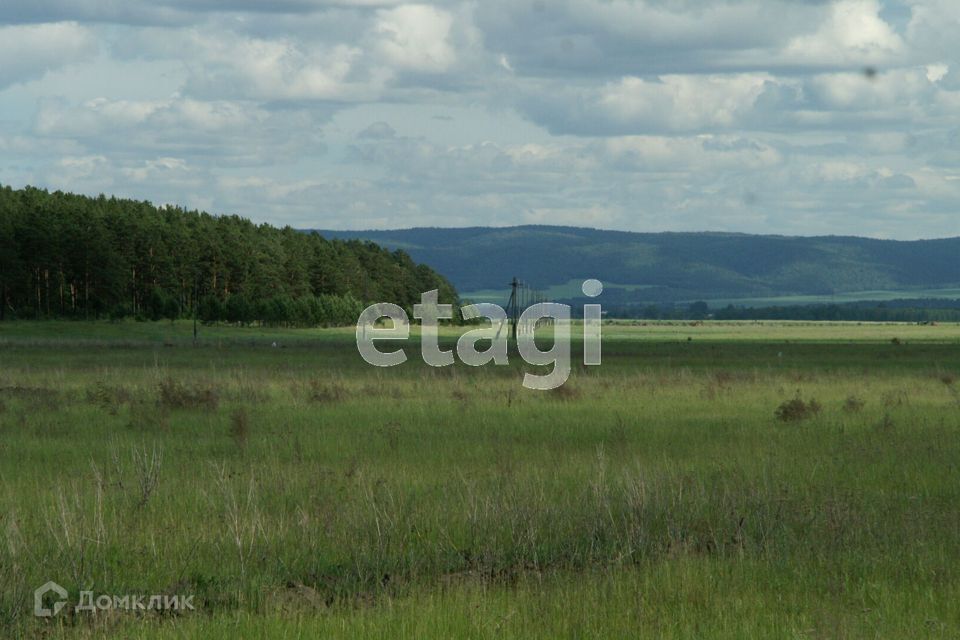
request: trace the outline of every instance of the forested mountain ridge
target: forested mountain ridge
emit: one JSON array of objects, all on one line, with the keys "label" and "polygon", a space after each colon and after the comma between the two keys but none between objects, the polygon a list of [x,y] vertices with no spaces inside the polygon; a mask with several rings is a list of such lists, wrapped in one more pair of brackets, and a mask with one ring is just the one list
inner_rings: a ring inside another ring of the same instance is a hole
[{"label": "forested mountain ridge", "polygon": [[502,289],[514,274],[541,288],[559,287],[577,279],[595,278],[624,287],[604,290],[605,300],[628,299],[654,302],[799,295],[831,295],[844,292],[960,287],[960,238],[910,241],[895,241],[843,236],[797,237],[727,233],[640,233],[557,226],[520,226],[503,228],[421,228],[387,231],[321,231],[329,237],[370,239],[392,249],[400,247],[445,275],[465,297],[478,290]]},{"label": "forested mountain ridge", "polygon": [[173,207],[155,207],[151,203],[103,196],[95,198],[33,188],[15,189],[0,187],[0,319],[59,317],[135,317],[156,319],[192,316],[195,310],[204,320],[296,324],[346,324],[355,322],[365,303],[387,301],[410,308],[424,290],[440,289],[442,301],[453,302],[457,294],[448,281],[427,266],[416,264],[404,251],[389,251],[371,242],[356,240],[328,240],[318,234],[254,223],[238,216],[219,216]]}]

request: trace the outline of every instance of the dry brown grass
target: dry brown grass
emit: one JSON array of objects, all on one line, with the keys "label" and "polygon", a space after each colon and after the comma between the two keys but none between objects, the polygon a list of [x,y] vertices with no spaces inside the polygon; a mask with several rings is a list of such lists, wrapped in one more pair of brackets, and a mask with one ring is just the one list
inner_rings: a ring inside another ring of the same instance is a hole
[{"label": "dry brown grass", "polygon": [[848,413],[858,413],[862,411],[866,403],[863,399],[853,395],[849,395],[844,402],[843,409]]},{"label": "dry brown grass", "polygon": [[309,382],[306,391],[306,398],[312,402],[323,403],[330,403],[342,401],[348,397],[349,392],[345,386],[339,381],[327,381],[314,379]]},{"label": "dry brown grass", "polygon": [[230,428],[230,436],[241,451],[245,449],[249,439],[250,431],[250,420],[249,415],[246,409],[241,407],[233,411],[231,415]]},{"label": "dry brown grass", "polygon": [[168,378],[160,383],[158,402],[160,406],[175,409],[198,408],[213,411],[219,407],[219,393],[212,386],[196,385],[190,385]]},{"label": "dry brown grass", "polygon": [[572,385],[569,382],[548,392],[550,398],[560,401],[574,401],[581,397],[581,393],[579,389]]}]

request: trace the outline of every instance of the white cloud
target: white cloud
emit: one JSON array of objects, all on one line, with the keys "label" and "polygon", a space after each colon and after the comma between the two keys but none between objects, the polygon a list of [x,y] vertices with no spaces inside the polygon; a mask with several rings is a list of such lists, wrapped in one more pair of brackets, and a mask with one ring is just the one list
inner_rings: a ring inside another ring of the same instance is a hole
[{"label": "white cloud", "polygon": [[946,76],[950,69],[949,65],[942,63],[935,64],[930,64],[926,66],[926,78],[932,83],[938,82]]},{"label": "white cloud", "polygon": [[286,100],[373,100],[380,94],[383,78],[355,79],[353,73],[363,53],[360,48],[343,44],[303,43],[283,38],[273,39],[247,37],[227,32],[214,39],[199,31],[191,31],[185,39],[191,53],[186,63],[190,74],[186,89],[196,94],[211,97],[239,97],[265,101]]},{"label": "white cloud", "polygon": [[772,78],[763,74],[742,74],[730,76],[706,76],[674,75],[662,76],[653,82],[634,77],[624,78],[615,84],[605,87],[597,104],[609,117],[629,128],[633,125],[640,129],[662,129],[674,131],[687,131],[708,128],[727,128],[735,125],[751,111],[764,86]]},{"label": "white cloud", "polygon": [[40,77],[49,70],[88,59],[97,52],[97,43],[86,28],[75,23],[64,22],[30,25],[12,25],[0,26],[0,87]]},{"label": "white cloud", "polygon": [[921,68],[899,69],[871,76],[860,73],[843,73],[823,74],[812,77],[806,87],[811,96],[827,108],[846,110],[852,109],[864,111],[908,106],[914,104],[931,104],[931,100],[936,90],[928,79],[926,70]]},{"label": "white cloud", "polygon": [[150,179],[158,181],[162,181],[165,177],[161,174],[189,174],[189,169],[186,161],[180,158],[161,157],[154,160],[149,160],[145,162],[140,166],[122,168],[121,171],[124,175],[137,182],[144,182]]},{"label": "white cloud", "polygon": [[904,41],[880,16],[880,3],[876,0],[837,0],[829,4],[829,16],[814,33],[801,35],[790,40],[784,49],[784,57],[792,61],[830,66],[840,66],[850,64],[874,65],[888,63],[904,53]]},{"label": "white cloud", "polygon": [[378,39],[378,48],[390,66],[398,70],[421,72],[444,72],[456,62],[456,53],[449,41],[454,20],[449,12],[427,5],[409,4],[378,12],[374,31]]}]

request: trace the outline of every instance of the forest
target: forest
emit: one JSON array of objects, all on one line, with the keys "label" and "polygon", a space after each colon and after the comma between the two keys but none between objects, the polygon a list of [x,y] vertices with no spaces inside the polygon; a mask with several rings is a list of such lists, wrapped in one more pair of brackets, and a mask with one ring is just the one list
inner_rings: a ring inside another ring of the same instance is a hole
[{"label": "forest", "polygon": [[232,215],[217,216],[174,206],[155,206],[148,202],[103,196],[91,197],[29,187],[21,189],[1,187],[0,200],[0,320],[58,318],[158,320],[197,317],[205,322],[256,323],[274,326],[334,326],[354,323],[367,303],[387,301],[410,309],[424,291],[439,289],[441,302],[456,303],[458,294],[446,279],[400,250],[390,251],[370,242],[355,240],[329,240],[316,233],[275,227]]}]

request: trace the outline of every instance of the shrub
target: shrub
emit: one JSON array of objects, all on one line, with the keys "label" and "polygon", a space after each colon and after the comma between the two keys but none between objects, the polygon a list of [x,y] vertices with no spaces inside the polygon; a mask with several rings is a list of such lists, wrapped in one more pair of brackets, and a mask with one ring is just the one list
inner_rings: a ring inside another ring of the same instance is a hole
[{"label": "shrub", "polygon": [[112,415],[116,415],[120,406],[131,402],[132,397],[129,391],[125,388],[121,386],[112,386],[108,385],[102,381],[97,381],[92,388],[86,389],[86,397],[87,401],[107,411]]},{"label": "shrub", "polygon": [[822,411],[822,406],[814,399],[805,402],[799,395],[793,399],[783,403],[775,410],[775,417],[782,422],[798,422],[818,415]]}]

